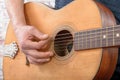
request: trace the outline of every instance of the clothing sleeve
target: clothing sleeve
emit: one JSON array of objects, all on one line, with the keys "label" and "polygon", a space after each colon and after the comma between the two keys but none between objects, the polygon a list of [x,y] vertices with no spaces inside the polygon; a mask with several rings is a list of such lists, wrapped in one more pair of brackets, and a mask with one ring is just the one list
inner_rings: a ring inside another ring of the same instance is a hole
[{"label": "clothing sleeve", "polygon": [[63,7],[69,3],[73,1],[74,0],[55,0],[55,9],[59,9]]}]

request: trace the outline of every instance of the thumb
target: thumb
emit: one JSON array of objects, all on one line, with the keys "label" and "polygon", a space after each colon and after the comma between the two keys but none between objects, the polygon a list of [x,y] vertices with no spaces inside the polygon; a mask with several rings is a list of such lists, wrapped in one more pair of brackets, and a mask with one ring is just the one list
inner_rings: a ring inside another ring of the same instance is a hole
[{"label": "thumb", "polygon": [[49,38],[48,34],[45,34],[34,28],[31,33],[32,35],[41,40],[45,40]]},{"label": "thumb", "polygon": [[48,39],[48,34],[42,34],[44,35],[40,35],[40,39],[43,40]]}]

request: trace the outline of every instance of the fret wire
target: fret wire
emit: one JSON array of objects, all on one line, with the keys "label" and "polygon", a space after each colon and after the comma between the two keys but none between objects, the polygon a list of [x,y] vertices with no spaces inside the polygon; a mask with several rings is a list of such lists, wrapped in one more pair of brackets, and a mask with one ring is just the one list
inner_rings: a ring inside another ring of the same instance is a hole
[{"label": "fret wire", "polygon": [[[83,41],[82,39],[83,43],[82,44],[84,45],[82,45],[84,49],[86,46],[86,32],[83,32],[83,39],[82,37]],[[85,42],[85,43],[84,44],[84,42]]]},{"label": "fret wire", "polygon": [[[85,35],[85,32],[83,32],[83,40],[84,42],[85,37],[84,39]],[[83,47],[81,48],[84,48],[85,43],[83,42],[82,45]]]},{"label": "fret wire", "polygon": [[100,43],[101,41],[100,46],[102,46],[102,32],[99,34],[101,34],[100,37]]},{"label": "fret wire", "polygon": [[107,36],[108,38],[108,31],[107,33],[108,29],[107,27],[106,32],[106,46],[108,46],[108,41]]},{"label": "fret wire", "polygon": [[[75,38],[74,45],[76,40],[77,41],[79,37],[75,37]],[[73,45],[78,48],[77,49],[79,48],[79,44],[78,43],[77,46]],[[79,34],[80,33],[76,33],[75,36]]]},{"label": "fret wire", "polygon": [[[97,46],[97,42],[95,37],[95,48]],[[94,35],[97,36],[97,34]],[[95,32],[96,34],[96,31]]]},{"label": "fret wire", "polygon": [[120,35],[119,37],[120,33],[119,35],[120,31],[116,31],[114,32],[117,38],[114,39],[114,44],[117,45],[115,44],[120,44],[119,41],[120,43]]},{"label": "fret wire", "polygon": [[[83,39],[83,37],[79,38],[79,36],[77,40],[80,41],[82,41],[79,39]],[[78,41],[78,48],[81,46],[82,47]],[[78,33],[78,37],[80,34],[82,37],[82,33],[81,31],[79,35]]]},{"label": "fret wire", "polygon": [[[91,35],[90,36],[90,49],[91,47]],[[91,34],[91,30],[90,33]]]},{"label": "fret wire", "polygon": [[[90,41],[88,38],[89,38],[88,34],[90,34],[90,31],[88,31],[86,32],[87,36],[86,34],[87,37],[86,41],[88,49],[90,46],[90,44],[87,44],[91,42]],[[87,41],[89,40],[89,42]]]},{"label": "fret wire", "polygon": [[86,33],[86,49],[87,47],[87,31]]},{"label": "fret wire", "polygon": [[115,45],[114,33],[115,32],[114,28],[115,29],[113,24],[113,45]]},{"label": "fret wire", "polygon": [[[78,49],[81,45],[81,48],[82,48],[81,44],[78,42]],[[78,36],[78,39],[76,40],[81,41],[80,39],[83,39],[83,37],[79,38]],[[80,35],[82,36],[82,31]],[[79,34],[77,35],[79,36]]]},{"label": "fret wire", "polygon": [[[83,49],[83,42],[82,44],[80,42],[79,44],[78,42],[78,47],[80,47],[80,45],[81,44],[81,46]],[[81,33],[82,37],[83,35],[83,33]],[[79,39],[78,39],[79,41],[81,40]],[[83,41],[83,36],[82,38]]]},{"label": "fret wire", "polygon": [[82,40],[83,44],[82,42],[82,48],[84,48],[84,42],[83,42],[85,38],[84,37],[84,32],[82,32]]}]

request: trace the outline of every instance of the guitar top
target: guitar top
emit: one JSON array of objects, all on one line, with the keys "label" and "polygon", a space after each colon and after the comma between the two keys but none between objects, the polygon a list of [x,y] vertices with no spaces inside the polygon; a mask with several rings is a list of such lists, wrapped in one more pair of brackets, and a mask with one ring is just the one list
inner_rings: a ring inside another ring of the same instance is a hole
[{"label": "guitar top", "polygon": [[[102,44],[101,41],[106,41],[107,39],[107,35],[105,34],[98,36],[98,38],[95,38],[96,34],[94,31],[94,33],[91,31],[104,30],[103,26],[105,27],[112,26],[116,24],[113,16],[111,12],[106,8],[102,5],[92,0],[75,0],[69,4],[61,9],[57,10],[54,10],[44,5],[43,4],[30,2],[25,4],[25,14],[26,20],[28,25],[32,25],[42,32],[50,35],[53,39],[48,49],[52,50],[55,54],[55,55],[50,62],[42,65],[36,65],[30,64],[30,66],[26,66],[26,58],[24,54],[20,50],[18,53],[15,58],[16,59],[11,59],[7,57],[4,57],[4,62],[3,66],[4,70],[4,79],[7,80],[94,80],[92,79],[99,80],[109,80],[113,73],[117,62],[118,47],[114,48],[113,47],[115,45],[110,46],[106,44]],[[17,42],[11,22],[10,22],[7,33],[6,38],[6,44],[11,43],[9,42],[15,41]],[[114,33],[118,38],[119,37],[119,33]],[[110,47],[112,48],[101,48],[105,46],[105,47]],[[104,45],[104,46],[100,46],[100,45]],[[105,30],[108,29],[107,27]],[[103,32],[106,33],[106,31]]]}]

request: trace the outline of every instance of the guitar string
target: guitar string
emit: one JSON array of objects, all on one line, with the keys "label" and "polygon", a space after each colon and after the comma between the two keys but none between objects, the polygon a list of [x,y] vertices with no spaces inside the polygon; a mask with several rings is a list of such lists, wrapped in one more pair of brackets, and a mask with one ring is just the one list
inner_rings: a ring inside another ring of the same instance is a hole
[{"label": "guitar string", "polygon": [[[78,41],[82,43],[82,42],[87,42],[91,40],[93,41],[100,41],[101,40],[100,37],[99,38],[96,38],[97,36],[94,37],[91,37],[89,38],[87,37],[87,39],[86,38],[82,38],[78,40],[77,39],[75,40],[76,41],[78,42]],[[55,44],[59,44],[59,43],[73,42],[73,39],[69,39],[69,40],[60,40],[60,41],[54,41]],[[105,39],[102,38],[102,40],[105,40],[108,39],[109,42],[111,40],[112,41],[113,37],[109,37]],[[116,39],[119,39],[118,37]],[[86,39],[86,40],[85,40]],[[117,40],[116,41],[117,41]]]},{"label": "guitar string", "polygon": [[[81,32],[91,31],[95,30],[99,30],[106,29],[113,28],[113,26],[111,27],[106,27],[93,29],[88,30],[84,30],[80,31]],[[63,36],[61,35],[72,34],[70,33],[66,33],[64,34],[59,34],[56,36]],[[120,27],[120,25],[117,25],[114,27],[115,29]],[[79,33],[79,32],[78,32],[78,33]]]},{"label": "guitar string", "polygon": [[[92,34],[92,35],[94,35],[92,32],[91,34],[88,35],[80,36],[80,35],[76,36],[82,38],[81,41],[82,39],[86,39],[86,36],[87,36],[88,39],[92,39],[92,38],[95,38],[98,37],[99,35],[97,35],[95,34],[95,36],[89,38],[90,35]],[[61,38],[60,36],[59,38],[55,38],[56,41],[59,42],[59,41],[56,40],[61,40],[61,39],[68,39],[68,38],[73,38],[72,36],[69,36],[69,37],[63,37]],[[113,38],[113,37],[111,37],[113,35],[114,36],[113,34],[107,35],[108,38]],[[110,36],[110,37],[108,37],[108,36]],[[116,35],[117,36],[117,34]],[[120,37],[118,36],[118,37]],[[61,41],[60,41],[61,42]]]},{"label": "guitar string", "polygon": [[[55,38],[55,40],[59,40],[60,39],[61,40],[61,39],[66,39],[66,38],[74,38],[70,36],[69,37]],[[65,34],[58,34],[57,37],[59,36],[67,35],[70,34],[71,35],[70,33],[65,33]],[[92,34],[96,34],[96,33],[91,33],[85,36],[88,36]],[[98,36],[91,37],[89,39],[92,39]],[[62,42],[62,41],[54,41],[57,42],[56,44],[58,44],[58,42],[60,43],[60,42]],[[83,41],[84,42],[83,40],[85,40],[83,38],[80,41]],[[112,29],[111,31],[107,31],[107,32],[110,32],[113,31]],[[72,41],[73,39],[72,40],[69,40],[69,41],[74,42]],[[64,40],[64,43],[65,41],[68,41],[68,40]],[[66,45],[66,44],[61,44],[61,45]],[[118,30],[114,30],[114,31],[118,31]],[[79,35],[77,37],[81,37]],[[110,27],[108,27],[109,29]],[[103,30],[102,32],[104,32]],[[111,38],[113,38],[112,36]],[[107,28],[104,28],[107,29]],[[99,32],[96,32],[99,33]],[[103,28],[102,29],[103,29]],[[88,31],[88,30],[87,31]],[[106,32],[106,31],[105,31]],[[109,35],[110,36],[110,35]],[[110,37],[109,38],[110,38]],[[97,39],[96,39],[97,40]]]},{"label": "guitar string", "polygon": [[[74,39],[76,41],[82,42],[86,42],[90,40],[96,41],[100,40],[100,37],[102,36],[97,37],[99,36],[96,36],[92,37],[82,37],[78,39],[80,40]],[[72,39],[67,40],[69,39],[66,39],[66,36],[65,38],[59,38],[59,41],[54,41],[54,43],[59,44],[60,43],[69,41],[69,42],[74,40],[72,38],[74,37],[67,37]],[[109,35],[109,37],[105,38],[109,40],[113,39],[113,37],[110,37],[113,35]],[[115,39],[119,39],[119,37],[114,37]],[[101,39],[104,40],[104,38]],[[58,39],[57,38],[57,40],[58,40]]]},{"label": "guitar string", "polygon": [[[97,48],[104,48],[100,46],[98,46],[93,47],[95,46],[91,47],[86,46],[88,47],[76,47],[80,50],[84,50]],[[62,45],[61,47],[59,46],[59,49],[55,49],[55,51],[64,51],[64,49],[67,49],[65,45],[64,48]],[[58,46],[54,46],[57,47],[58,47]],[[105,46],[104,45],[104,47],[105,47]]]},{"label": "guitar string", "polygon": [[[91,35],[96,35],[96,36],[88,38],[90,39],[98,37],[99,36],[95,34],[97,34],[101,33],[102,34],[101,32],[95,32],[97,33],[92,33],[82,36],[78,35],[74,37],[80,37],[82,40],[85,36],[85,38],[90,36]],[[68,38],[75,38],[72,36],[68,36],[70,37],[63,37],[55,38],[55,40],[67,39]],[[120,30],[115,30],[113,31],[112,29],[113,33],[114,31],[118,31]],[[107,34],[109,35],[107,36],[112,36],[112,33],[111,35]],[[112,31],[107,31],[110,32]],[[108,37],[111,38],[113,37]],[[117,34],[117,33],[116,32],[116,34]]]},{"label": "guitar string", "polygon": [[73,43],[73,39],[68,39],[70,40],[66,40],[54,41],[55,44],[62,43],[71,42],[72,41]]},{"label": "guitar string", "polygon": [[[110,44],[106,45],[106,42],[103,42],[102,45],[98,44],[99,45],[94,44],[94,42],[92,42],[92,44],[91,48],[95,47],[95,48],[99,47],[103,47],[107,46],[105,47],[109,46],[113,46],[113,44]],[[62,47],[60,48],[67,46],[67,44],[65,43],[61,44],[56,44],[55,47]],[[86,45],[86,42],[83,47],[82,45],[82,48],[86,47],[89,48],[87,46],[91,45],[89,44]],[[80,46],[81,46],[81,44],[75,43],[73,44],[77,45],[76,44]],[[120,43],[119,41],[118,43],[115,43],[119,45]],[[71,40],[71,42],[72,42],[72,41]],[[99,42],[100,44],[100,41]],[[90,42],[89,41],[89,43],[90,43]],[[112,42],[111,41],[111,43],[112,43]]]},{"label": "guitar string", "polygon": [[[59,47],[60,48],[64,47],[63,45],[68,46],[66,45],[66,42],[63,42],[64,43],[58,44],[58,43],[55,43],[56,45],[55,47]],[[98,46],[99,44],[95,46],[95,44],[93,44],[94,43],[94,41],[92,41],[92,46],[90,47],[89,48],[97,47],[96,48],[101,46]],[[87,42],[88,43],[87,41],[85,41],[83,42],[82,40],[79,42],[83,44]],[[106,41],[105,41],[101,44],[104,46],[106,45]],[[82,48],[86,48],[86,46],[88,46],[88,45],[84,45],[84,46],[82,46]],[[69,40],[70,42],[73,42],[72,40]],[[74,44],[78,44],[78,43],[74,42]],[[100,42],[100,40],[96,42]],[[118,41],[117,39],[116,41]],[[118,44],[118,42],[116,44]],[[60,45],[62,45],[60,46]],[[96,39],[97,40],[97,39]],[[119,43],[120,43],[120,42]],[[105,44],[105,45],[104,45]],[[79,45],[80,46],[80,45]],[[94,45],[94,46],[93,45]],[[111,46],[112,46],[112,45]],[[87,48],[88,48],[88,47]]]},{"label": "guitar string", "polygon": [[[79,50],[84,50],[91,49],[100,48],[104,48],[100,46],[97,47],[81,47],[83,48],[78,47]],[[56,50],[55,48],[55,51],[64,51],[68,48],[66,46],[62,47],[59,46]]]},{"label": "guitar string", "polygon": [[[77,40],[76,41],[73,41],[73,39],[70,40],[64,40],[64,41],[56,41],[54,42],[55,43],[55,45],[65,45],[66,43],[71,43],[71,42],[74,42],[74,44],[77,44],[80,45],[80,42],[81,44],[86,44],[87,43],[88,45],[90,44],[90,40],[92,40],[91,42],[92,42],[92,45],[94,42],[100,43],[101,41],[100,39],[95,39],[93,40],[89,38],[89,39],[87,39],[86,41],[80,40],[79,41]],[[120,43],[120,41],[119,41],[120,39],[115,40],[115,43],[118,44]],[[108,40],[109,44],[112,44],[110,42],[113,42],[114,40]],[[103,42],[102,43],[103,45],[106,44],[106,40],[104,41],[102,40]],[[65,41],[66,41],[66,42]],[[68,42],[69,41],[69,42]],[[78,43],[79,43],[79,44]],[[89,44],[88,44],[89,43]],[[98,45],[99,45],[99,44]]]},{"label": "guitar string", "polygon": [[[106,31],[103,31],[101,32],[100,30],[99,32],[92,32],[84,36],[90,36],[90,35],[99,34],[99,33],[104,33],[105,32],[106,33]],[[110,32],[120,31],[117,28],[116,30],[109,30],[109,31],[107,31],[109,33]],[[61,35],[66,35],[71,33],[67,33],[67,34],[60,34],[60,35],[58,34],[60,37]],[[80,35],[76,35],[76,37],[82,37]],[[57,39],[61,39],[61,38],[55,38],[56,41]],[[69,37],[66,37],[66,38],[69,38]],[[88,33],[86,32],[86,33]],[[70,38],[71,38],[71,37]]]},{"label": "guitar string", "polygon": [[[106,31],[98,31],[100,32],[96,31],[98,32],[89,32],[88,36],[92,34],[100,33],[104,33],[105,32],[106,34]],[[119,31],[118,29],[114,30],[111,30],[107,31],[108,33],[112,32]],[[81,35],[78,34],[77,36],[79,37]],[[84,32],[82,33],[86,33],[88,32]]]},{"label": "guitar string", "polygon": [[[96,46],[102,46],[103,45],[103,48],[105,45],[108,46],[106,45],[106,41],[103,41],[101,45],[99,44],[101,42],[101,40],[98,40],[99,39],[92,41],[92,44],[94,46],[96,45]],[[79,46],[81,45],[84,44],[84,47],[85,45],[87,46],[90,45],[90,40],[89,41],[87,40],[87,41],[79,41],[79,43],[78,42],[74,42],[74,45],[79,45]],[[55,47],[58,47],[59,46],[60,47],[61,44],[61,47],[64,47],[66,45],[67,45],[66,42],[59,43],[57,42],[57,43],[55,43]],[[120,44],[120,41],[119,40],[116,40],[115,44],[111,44],[113,42],[113,40],[108,42],[108,44],[112,46],[112,45]],[[72,43],[74,41],[70,40],[71,42],[68,42],[68,43]],[[98,44],[94,44],[94,42],[97,42]],[[86,43],[88,44],[86,45]],[[81,44],[80,43],[81,43]],[[93,44],[94,44],[94,45]]]}]

